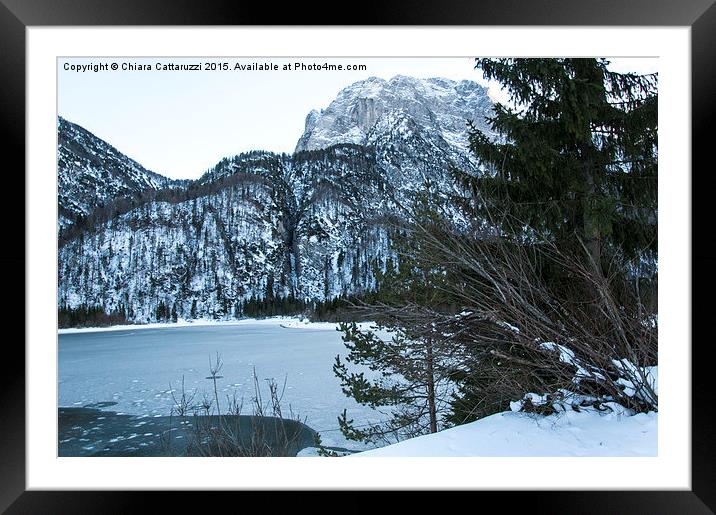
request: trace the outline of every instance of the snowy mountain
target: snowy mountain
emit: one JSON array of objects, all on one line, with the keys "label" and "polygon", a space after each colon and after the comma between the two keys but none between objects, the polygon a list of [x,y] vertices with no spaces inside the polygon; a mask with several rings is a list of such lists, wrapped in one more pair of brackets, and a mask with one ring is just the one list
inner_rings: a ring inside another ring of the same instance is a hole
[{"label": "snowy mountain", "polygon": [[[84,129],[60,119],[59,195],[61,226],[77,214],[86,215],[83,225],[66,232],[59,249],[59,307],[99,306],[106,312],[122,312],[130,321],[149,322],[171,314],[180,318],[226,318],[242,314],[248,302],[271,299],[326,300],[375,288],[374,272],[395,257],[385,219],[398,213],[397,206],[421,189],[428,178],[446,191],[453,186],[448,173],[452,166],[474,171],[476,166],[467,149],[467,119],[483,128],[492,105],[484,89],[473,82],[397,77],[389,81],[372,78],[349,86],[322,112],[312,111],[293,155],[254,151],[223,159],[199,179],[188,183],[174,182],[148,171]],[[132,195],[132,202],[115,201]]]},{"label": "snowy mountain", "polygon": [[172,181],[145,168],[90,132],[77,125],[59,117],[58,122],[58,210],[59,214],[58,229],[69,226],[80,217],[85,216],[108,201],[121,197],[132,197],[148,190],[154,190],[171,185]]}]

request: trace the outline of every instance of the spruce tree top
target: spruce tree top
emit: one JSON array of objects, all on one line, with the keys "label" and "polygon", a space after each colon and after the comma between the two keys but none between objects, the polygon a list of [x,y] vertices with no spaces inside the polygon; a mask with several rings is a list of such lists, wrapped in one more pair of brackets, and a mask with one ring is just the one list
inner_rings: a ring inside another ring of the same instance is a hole
[{"label": "spruce tree top", "polygon": [[503,137],[495,141],[473,129],[471,133],[471,147],[483,166],[483,173],[477,177],[462,177],[476,200],[476,209],[486,218],[499,214],[499,220],[492,220],[502,230],[523,236],[536,235],[563,241],[580,240],[591,245],[590,251],[598,262],[605,248],[634,257],[657,251],[657,76],[610,72],[606,59],[567,58],[549,59],[476,59],[476,65],[487,79],[495,79],[507,89],[514,107],[495,104],[495,115],[490,118],[493,129]]}]

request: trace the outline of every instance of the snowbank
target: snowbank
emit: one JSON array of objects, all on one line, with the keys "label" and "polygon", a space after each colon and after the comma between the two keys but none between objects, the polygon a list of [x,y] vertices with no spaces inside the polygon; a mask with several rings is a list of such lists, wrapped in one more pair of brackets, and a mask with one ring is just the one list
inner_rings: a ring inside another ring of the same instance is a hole
[{"label": "snowbank", "polygon": [[[334,331],[338,330],[338,324],[329,322],[311,322],[307,319],[289,316],[278,316],[261,319],[255,319],[249,318],[237,320],[222,320],[202,319],[188,320],[180,319],[176,322],[120,325],[101,327],[69,328],[58,329],[58,334],[88,333],[99,332],[132,330],[177,328],[184,327],[241,325],[256,325],[279,326],[286,329],[300,329]],[[361,322],[357,324],[361,329],[368,330],[373,328],[374,322]],[[387,333],[384,331],[380,332],[375,331],[380,334]]]},{"label": "snowbank", "polygon": [[351,455],[357,457],[440,457],[483,456],[499,457],[574,456],[657,456],[658,447],[657,430],[658,414],[653,412],[628,416],[611,413],[569,411],[546,417],[532,414],[509,412],[499,413],[474,422],[445,430],[435,434],[421,436],[384,447]]},{"label": "snowbank", "polygon": [[312,323],[307,320],[296,317],[281,316],[262,319],[253,319],[249,318],[238,320],[222,320],[202,319],[188,320],[180,319],[176,322],[170,323],[157,323],[139,324],[119,325],[103,327],[67,328],[59,329],[57,333],[64,334],[98,332],[131,330],[154,329],[160,329],[203,326],[260,324],[263,325],[279,325],[285,328],[302,328],[316,330],[336,330],[338,324],[328,323]]}]

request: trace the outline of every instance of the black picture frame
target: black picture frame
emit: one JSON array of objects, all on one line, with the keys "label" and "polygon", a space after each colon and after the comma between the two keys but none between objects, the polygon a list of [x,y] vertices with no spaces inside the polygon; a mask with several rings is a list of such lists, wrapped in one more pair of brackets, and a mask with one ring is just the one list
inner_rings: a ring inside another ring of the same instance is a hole
[{"label": "black picture frame", "polygon": [[[710,168],[716,112],[716,0],[630,0],[485,0],[468,4],[455,0],[428,0],[406,3],[393,0],[363,2],[349,15],[353,25],[539,25],[616,26],[683,26],[691,28],[692,55],[692,170],[691,174],[692,194],[692,276],[699,279],[692,282],[692,487],[691,491],[477,492],[480,504],[509,497],[510,508],[517,505],[538,513],[713,513],[716,509],[716,431],[710,423],[716,410],[710,387],[710,338],[704,329],[711,313],[716,255],[713,249],[707,198],[712,192],[704,183]],[[317,25],[316,13],[303,3],[285,4],[279,8],[268,3],[242,3],[225,1],[163,0],[0,0],[0,112],[4,160],[3,175],[6,196],[23,202],[25,158],[25,28],[29,26],[146,25]],[[163,511],[188,507],[187,493],[131,492],[25,491],[25,356],[16,338],[4,339],[4,366],[0,391],[0,510],[9,513],[128,513],[152,507],[145,497],[155,497]],[[17,244],[7,246],[0,259],[7,276],[20,282],[20,274],[14,271],[25,268],[25,277],[33,272],[25,267],[25,226],[17,222],[18,212],[25,207],[5,204],[6,235]],[[335,511],[374,509],[356,491],[337,498],[312,499],[311,507],[320,510],[322,505]],[[2,312],[11,320],[18,311],[20,284],[2,294]],[[425,503],[421,494],[400,495],[402,507]],[[285,497],[273,494],[272,507]],[[242,492],[243,497],[260,495]]]}]

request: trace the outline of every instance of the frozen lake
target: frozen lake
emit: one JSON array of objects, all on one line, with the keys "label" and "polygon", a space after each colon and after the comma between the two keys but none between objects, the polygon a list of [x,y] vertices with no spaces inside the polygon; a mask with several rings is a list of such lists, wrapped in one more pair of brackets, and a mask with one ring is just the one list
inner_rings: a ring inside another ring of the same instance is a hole
[{"label": "frozen lake", "polygon": [[378,421],[381,415],[344,396],[332,369],[336,354],[346,355],[346,349],[334,324],[304,324],[294,320],[246,320],[232,324],[127,329],[89,332],[62,332],[59,336],[59,407],[78,407],[105,402],[117,403],[105,409],[122,413],[150,417],[167,416],[174,403],[171,390],[178,396],[183,375],[187,392],[198,390],[195,402],[200,402],[204,392],[213,397],[213,383],[206,378],[209,374],[209,359],[219,353],[224,364],[218,384],[220,402],[226,407],[226,395],[244,399],[244,414],[251,414],[251,400],[254,396],[253,372],[254,368],[261,384],[264,402],[268,400],[268,388],[265,379],[273,378],[282,386],[285,378],[287,383],[281,406],[286,417],[289,406],[309,426],[320,433],[325,445],[360,450],[367,448],[361,444],[346,440],[338,429],[337,418],[344,408],[357,424]]}]

